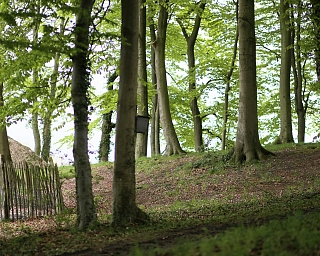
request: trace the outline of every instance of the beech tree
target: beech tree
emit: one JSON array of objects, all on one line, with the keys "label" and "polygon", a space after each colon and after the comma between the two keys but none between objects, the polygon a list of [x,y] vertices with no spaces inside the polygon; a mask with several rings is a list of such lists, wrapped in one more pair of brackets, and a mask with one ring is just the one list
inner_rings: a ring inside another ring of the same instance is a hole
[{"label": "beech tree", "polygon": [[291,35],[291,45],[295,47],[291,50],[292,64],[294,79],[295,106],[295,108],[298,118],[298,142],[304,142],[305,138],[305,121],[306,113],[308,106],[307,102],[308,100],[308,95],[306,95],[304,86],[303,85],[303,72],[302,67],[301,44],[301,19],[302,5],[301,1],[298,1],[297,8],[297,13],[296,22],[294,22],[294,15],[292,10],[292,21],[293,27]]},{"label": "beech tree", "polygon": [[[138,88],[137,93],[138,97],[137,110],[137,114],[143,116],[148,117],[148,97],[147,74],[146,51],[146,11],[145,0],[141,0],[140,2],[139,31],[139,46],[138,51],[139,49],[138,58]],[[143,156],[147,156],[148,136],[148,132],[144,133],[138,133],[136,140],[136,148],[135,150],[136,158]]]},{"label": "beech tree", "polygon": [[259,138],[258,129],[257,100],[256,68],[256,54],[255,31],[254,6],[254,0],[239,0],[239,14],[238,18],[239,34],[239,64],[240,78],[239,101],[239,113],[236,140],[234,147],[233,160],[236,162],[240,162],[245,161],[249,162],[256,159],[260,160],[265,158],[266,154],[271,154],[261,146]]},{"label": "beech tree", "polygon": [[[183,22],[184,17],[178,17],[177,20],[181,28],[184,37],[187,43],[188,70],[189,74],[188,73],[189,79],[189,92],[194,92],[196,88],[196,81],[195,68],[196,70],[195,61],[195,49],[194,49],[196,41],[200,27],[201,21],[201,15],[206,5],[206,1],[200,2],[196,4],[194,9],[197,10],[196,17],[195,16],[193,27],[190,34],[189,34],[187,29]],[[203,149],[202,124],[202,120],[198,104],[198,96],[193,96],[190,102],[190,106],[193,119],[194,133],[194,146],[196,151],[202,151]],[[186,19],[190,20],[190,16]]]},{"label": "beech tree", "polygon": [[[151,73],[151,80],[155,93],[152,99],[151,122],[151,135],[150,133],[151,154],[152,156],[159,155],[160,155],[160,121],[159,106],[158,102],[157,85],[156,69],[155,58],[155,50],[153,46],[151,45],[150,53]],[[150,36],[151,42],[155,42],[156,40],[155,24],[152,17],[149,17],[148,22],[150,23],[149,26]],[[153,5],[148,5],[148,12],[153,11]]]},{"label": "beech tree", "polygon": [[[2,159],[0,160],[7,162],[7,163],[11,163],[12,162],[9,145],[7,131],[6,126],[6,122],[5,117],[1,115],[0,122],[0,155]],[[0,109],[1,111],[4,107],[3,89],[4,83],[2,82],[0,82]],[[3,170],[1,167],[0,169]],[[0,173],[0,174],[1,175],[3,174]],[[3,177],[2,175],[1,177],[1,178]]]},{"label": "beech tree", "polygon": [[[114,112],[114,110],[107,109],[106,113],[102,114],[101,138],[100,140],[99,151],[99,161],[107,161],[109,160],[109,156],[111,149],[111,133],[114,128],[115,128],[115,124],[112,121],[112,116]],[[110,76],[107,83],[108,87],[108,92],[113,92],[114,88],[113,84],[118,77],[118,75],[117,71],[114,71]]]},{"label": "beech tree", "polygon": [[[0,163],[2,166],[2,161],[4,161],[8,167],[12,162],[8,138],[6,124],[5,118],[1,115],[0,122]],[[7,191],[4,191],[6,192],[1,194],[1,199],[3,203],[4,215],[4,219],[9,219],[10,213],[10,209],[8,206],[8,197],[10,196]],[[3,89],[4,82],[0,82],[0,111],[2,111],[4,106]],[[0,188],[2,192],[5,186],[3,178],[4,177],[3,170],[4,170],[1,165],[0,172]]]},{"label": "beech tree", "polygon": [[[221,149],[225,151],[227,139],[227,124],[229,117],[229,93],[231,89],[231,80],[233,72],[234,72],[236,59],[238,50],[238,37],[239,39],[238,25],[236,28],[236,33],[234,41],[233,49],[233,53],[229,70],[226,77],[226,83],[224,95],[224,104],[223,123],[222,128],[221,145]],[[238,22],[238,0],[235,4],[236,6],[236,22]]]},{"label": "beech tree", "polygon": [[291,42],[291,29],[289,26],[290,21],[289,14],[289,5],[288,1],[284,0],[280,0],[280,20],[281,42],[281,59],[280,82],[280,117],[281,125],[279,141],[281,143],[288,143],[293,142],[292,127],[291,107],[290,86],[291,60],[291,53],[292,49],[290,48]]},{"label": "beech tree", "polygon": [[72,103],[74,111],[74,144],[73,149],[76,178],[77,212],[77,225],[79,229],[85,229],[94,224],[97,220],[92,189],[92,181],[91,168],[88,153],[88,106],[89,102],[88,95],[88,89],[90,85],[90,66],[88,60],[89,50],[89,29],[91,22],[91,13],[94,1],[92,0],[81,0],[77,14],[76,13],[75,42],[74,53],[72,57],[72,67],[73,65],[71,94],[72,96]]},{"label": "beech tree", "polygon": [[314,38],[313,37],[314,45],[314,50],[316,67],[317,79],[318,83],[320,83],[320,4],[318,0],[311,0],[312,9],[311,10],[311,18],[313,22],[313,26]]},{"label": "beech tree", "polygon": [[113,183],[113,199],[112,222],[113,226],[123,226],[131,223],[147,221],[148,217],[136,204],[135,156],[135,125],[137,98],[138,60],[139,15],[139,0],[122,0],[121,29],[121,36],[122,40],[121,44],[120,73],[120,80],[118,96],[118,102],[116,128],[114,172]]},{"label": "beech tree", "polygon": [[156,39],[152,44],[155,50],[155,62],[157,82],[157,88],[159,109],[160,119],[164,135],[166,142],[166,155],[179,154],[184,153],[181,147],[175,130],[173,124],[170,109],[169,97],[168,93],[166,73],[165,60],[165,54],[166,34],[168,22],[168,0],[159,0],[159,6],[160,10],[159,12],[157,32]]}]

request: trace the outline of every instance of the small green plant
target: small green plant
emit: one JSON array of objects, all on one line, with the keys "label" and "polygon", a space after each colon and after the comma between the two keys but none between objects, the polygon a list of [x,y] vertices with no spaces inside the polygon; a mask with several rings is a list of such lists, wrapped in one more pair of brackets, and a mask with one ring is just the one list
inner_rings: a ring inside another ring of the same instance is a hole
[{"label": "small green plant", "polygon": [[62,212],[54,216],[54,220],[56,225],[58,229],[67,229],[67,230],[75,226],[75,209],[67,208],[65,208]]},{"label": "small green plant", "polygon": [[75,171],[74,166],[62,166],[58,168],[59,172],[59,175],[60,179],[70,179],[75,177]]}]

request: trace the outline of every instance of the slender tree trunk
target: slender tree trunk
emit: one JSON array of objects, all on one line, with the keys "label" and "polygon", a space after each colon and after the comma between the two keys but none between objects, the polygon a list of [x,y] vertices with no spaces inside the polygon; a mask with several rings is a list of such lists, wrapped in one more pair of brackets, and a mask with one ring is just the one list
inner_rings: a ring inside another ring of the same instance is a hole
[{"label": "slender tree trunk", "polygon": [[291,30],[288,25],[290,20],[288,15],[289,5],[286,0],[280,0],[280,19],[281,41],[281,58],[280,81],[280,119],[281,125],[280,136],[279,138],[281,143],[289,143],[294,142],[292,132],[291,102],[290,91],[290,79],[291,57],[291,50],[289,47],[291,43]]},{"label": "slender tree trunk", "polygon": [[318,83],[320,84],[320,4],[319,0],[311,0],[312,8],[312,13],[311,18],[313,22],[314,30],[314,48],[315,56],[316,70]]},{"label": "slender tree trunk", "polygon": [[[52,121],[53,107],[49,106],[48,105],[47,111],[44,116],[43,123],[43,129],[42,136],[43,140],[41,153],[41,157],[46,161],[48,161],[50,156],[51,142],[51,127]],[[59,73],[59,65],[61,53],[56,53],[54,60],[54,65],[52,74],[51,78],[50,89],[50,102],[55,101],[56,93],[57,80]]]},{"label": "slender tree trunk", "polygon": [[[301,10],[302,6],[301,1],[299,1],[297,10],[298,14],[296,25],[296,28],[292,28],[292,39],[291,44],[295,46],[293,51],[291,51],[292,57],[292,63],[294,78],[295,105],[295,110],[297,114],[298,118],[298,142],[304,142],[305,138],[305,117],[307,109],[307,103],[304,107],[304,101],[303,103],[304,98],[303,79],[301,60],[301,46],[300,48],[301,40],[300,32],[301,30]],[[296,43],[295,41],[296,38]]]},{"label": "slender tree trunk", "polygon": [[166,155],[168,155],[184,153],[180,145],[174,128],[170,111],[169,97],[168,92],[166,75],[165,60],[165,49],[166,35],[167,25],[168,13],[166,8],[167,0],[159,1],[160,5],[160,9],[158,21],[158,31],[156,40],[153,44],[155,51],[155,59],[156,67],[157,83],[158,101],[159,107],[160,119],[166,142]]},{"label": "slender tree trunk", "polygon": [[[182,30],[182,32],[186,40],[187,44],[187,49],[189,80],[189,92],[194,92],[196,89],[196,77],[195,70],[196,72],[195,61],[195,57],[194,48],[200,26],[201,20],[201,15],[205,7],[206,2],[199,2],[199,7],[200,13],[197,13],[192,31],[192,32],[189,36],[186,29],[181,20],[178,19],[178,22]],[[197,97],[193,97],[190,103],[190,106],[192,114],[194,127],[194,142],[195,150],[198,152],[203,150],[202,126],[202,119],[200,115],[200,111],[198,105],[198,101]]]},{"label": "slender tree trunk", "polygon": [[73,149],[76,178],[77,210],[77,224],[78,228],[83,230],[96,223],[97,219],[92,190],[92,181],[91,168],[88,153],[88,108],[89,100],[87,96],[88,89],[90,85],[90,75],[88,70],[90,67],[88,63],[88,54],[89,43],[88,39],[89,35],[89,28],[91,20],[91,12],[94,0],[81,0],[76,19],[75,36],[75,52],[72,58],[73,69],[72,78],[72,89],[71,87],[72,102],[74,110],[74,144]]},{"label": "slender tree trunk", "polygon": [[[158,99],[158,95],[157,93],[153,96],[152,102],[152,106],[151,127],[151,155],[153,156],[160,155],[160,119],[159,108]],[[157,79],[156,75],[155,58],[155,52],[154,47],[151,46],[151,63],[152,73],[151,75],[152,79],[152,83],[154,86],[155,91],[157,91]],[[154,25],[152,21],[150,26],[149,25],[150,31],[151,42],[155,42],[156,41],[156,37]]]},{"label": "slender tree trunk", "polygon": [[[34,140],[34,150],[36,154],[40,156],[41,150],[41,137],[39,129],[39,114],[37,108],[37,97],[34,101],[34,106],[35,106],[32,112],[31,122]],[[39,33],[39,28],[41,20],[41,18],[35,17],[33,21],[34,21],[33,30],[33,44],[36,45],[38,41]],[[38,68],[39,67],[35,66],[32,71],[32,78],[33,86],[36,87],[38,86],[38,79],[39,81],[38,74]],[[36,13],[40,14],[40,7],[41,6],[37,5],[34,8]]]},{"label": "slender tree trunk", "polygon": [[264,159],[266,154],[270,153],[262,147],[259,140],[258,127],[257,102],[256,68],[256,55],[254,9],[254,0],[239,0],[239,15],[238,19],[239,33],[239,55],[240,79],[239,102],[239,112],[237,134],[234,149],[233,160],[236,162],[241,162],[245,160],[249,162],[256,159]]},{"label": "slender tree trunk", "polygon": [[[111,111],[103,115],[102,120],[102,129],[101,138],[99,148],[99,161],[107,161],[109,160],[109,156],[111,149],[110,144],[111,146],[111,134],[113,127],[114,129],[116,124],[112,123],[112,117],[113,111]],[[113,82],[117,79],[118,75],[116,71],[109,77],[107,84],[108,84],[108,91],[112,91],[113,89]]]},{"label": "slender tree trunk", "polygon": [[[0,173],[0,189],[2,193],[2,198],[1,198],[3,205],[4,213],[4,217],[5,219],[9,219],[10,215],[10,204],[9,206],[10,196],[9,192],[7,189],[9,184],[5,184],[3,170],[1,161],[2,162],[3,161],[7,164],[5,165],[9,165],[13,162],[12,161],[9,144],[7,133],[6,124],[5,119],[1,120],[0,121]],[[3,82],[1,82],[0,85],[0,112],[3,107],[4,107],[3,90]]]},{"label": "slender tree trunk", "polygon": [[[233,49],[233,55],[232,57],[230,69],[227,75],[226,82],[225,94],[224,107],[223,121],[222,130],[222,136],[221,140],[222,142],[221,149],[225,151],[226,146],[227,134],[227,125],[229,114],[229,93],[231,88],[230,83],[233,72],[238,49],[238,39],[239,37],[238,26],[237,24],[236,30],[236,34]],[[238,22],[238,0],[236,3],[236,22]]]},{"label": "slender tree trunk", "polygon": [[[57,52],[55,55],[53,69],[51,77],[49,102],[51,102],[47,108],[45,115],[44,113],[43,124],[42,138],[43,140],[42,144],[41,157],[46,161],[48,161],[50,156],[52,133],[51,135],[52,116],[54,109],[57,107],[55,103],[56,102],[56,94],[57,88],[56,90],[58,79],[61,54]],[[61,18],[60,27],[60,34],[63,35],[65,30],[65,20]],[[50,105],[52,104],[53,106]]]},{"label": "slender tree trunk", "polygon": [[39,128],[39,122],[38,124],[39,115],[36,109],[32,111],[32,117],[31,122],[33,134],[34,140],[34,152],[38,155],[40,155],[41,151],[41,138]]},{"label": "slender tree trunk", "polygon": [[[140,0],[140,5],[139,32],[139,36],[138,71],[138,86],[137,93],[138,97],[137,114],[143,116],[148,116],[148,89],[147,85],[146,54],[146,13],[145,0]],[[143,156],[147,156],[148,132],[144,133],[137,133],[135,153],[136,159]]]},{"label": "slender tree trunk", "polygon": [[122,17],[121,34],[123,40],[121,44],[120,73],[120,81],[118,95],[118,103],[116,129],[115,154],[113,186],[113,199],[112,226],[122,226],[137,222],[145,222],[149,217],[140,209],[136,206],[136,191],[135,168],[135,128],[136,106],[137,101],[138,57],[139,16],[139,0],[122,0]]},{"label": "slender tree trunk", "polygon": [[[0,154],[3,158],[4,161],[8,162],[12,162],[12,160],[10,151],[8,138],[7,133],[6,124],[5,119],[1,119],[3,120],[0,120]],[[3,82],[1,82],[0,85],[0,110],[4,107],[3,88]]]}]

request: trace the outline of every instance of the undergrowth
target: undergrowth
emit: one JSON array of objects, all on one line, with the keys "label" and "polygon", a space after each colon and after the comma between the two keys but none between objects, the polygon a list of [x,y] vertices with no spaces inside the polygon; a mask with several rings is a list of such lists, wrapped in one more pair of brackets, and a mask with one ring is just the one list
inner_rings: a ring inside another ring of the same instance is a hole
[{"label": "undergrowth", "polygon": [[[14,223],[4,222],[0,223],[0,256],[21,255],[64,255],[73,254],[79,251],[91,250],[95,256],[101,251],[101,255],[109,250],[108,245],[117,244],[121,247],[127,245],[131,246],[131,255],[284,255],[319,255],[320,249],[320,195],[319,188],[320,178],[314,177],[313,183],[303,184],[304,180],[299,180],[295,183],[287,184],[284,191],[280,194],[270,192],[261,187],[258,195],[250,194],[249,189],[258,189],[257,183],[270,187],[282,182],[283,177],[275,175],[269,162],[257,163],[235,167],[224,159],[226,152],[205,152],[189,154],[185,156],[147,158],[137,159],[137,171],[147,175],[153,175],[157,173],[163,180],[140,184],[139,190],[147,189],[159,182],[161,186],[168,186],[168,192],[174,196],[184,190],[191,194],[189,200],[177,200],[169,204],[159,204],[145,209],[151,218],[151,222],[144,225],[132,225],[120,230],[113,229],[110,225],[111,218],[110,214],[99,212],[99,225],[85,232],[81,232],[73,227],[76,220],[76,209],[69,209],[55,216],[34,221],[39,228],[31,229],[27,221],[19,221]],[[236,180],[243,189],[241,196],[237,201],[235,195],[240,192],[235,190],[228,184],[224,184],[224,190],[220,197],[204,198],[192,197],[195,185],[203,186],[202,190],[206,192],[208,179],[214,185],[221,181],[219,177],[225,177],[232,172],[242,173],[246,171],[251,174],[255,181],[243,179]],[[151,250],[143,246],[144,242],[155,238],[161,245],[162,238],[159,234],[168,234],[177,230],[203,228],[198,237],[187,237],[181,236],[182,242],[175,241],[169,246],[160,245],[155,249]],[[293,144],[285,149],[278,145],[271,148],[275,151],[280,150],[294,150],[298,152],[305,149],[318,149],[320,144],[308,145]],[[73,167],[59,168],[61,178],[70,178],[75,177]],[[101,164],[92,167],[94,174]],[[291,174],[298,179],[300,174],[296,172]],[[96,201],[103,202],[103,198],[97,197]],[[126,255],[129,251],[121,251]],[[42,229],[46,224],[48,229]],[[212,230],[205,228],[211,226]],[[190,191],[186,190],[190,185]],[[110,162],[104,165],[109,166]]]}]

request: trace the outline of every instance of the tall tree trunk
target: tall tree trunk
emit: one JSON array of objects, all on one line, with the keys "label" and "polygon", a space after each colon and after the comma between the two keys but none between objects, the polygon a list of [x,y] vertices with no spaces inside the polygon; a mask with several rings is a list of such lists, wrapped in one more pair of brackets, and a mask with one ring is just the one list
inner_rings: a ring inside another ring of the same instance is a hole
[{"label": "tall tree trunk", "polygon": [[[233,54],[229,71],[227,75],[226,80],[225,94],[223,119],[222,132],[222,136],[221,140],[222,142],[221,149],[225,151],[226,146],[226,142],[227,138],[226,139],[227,131],[227,125],[229,114],[229,93],[231,88],[230,83],[233,72],[238,49],[238,37],[239,39],[238,24],[236,27],[236,34],[233,49]],[[238,0],[236,3],[236,22],[238,22]]]},{"label": "tall tree trunk", "polygon": [[[7,135],[6,122],[4,117],[1,121],[0,119],[0,154],[3,158],[4,161],[8,162],[12,162],[11,154],[10,151],[8,137]],[[4,107],[3,88],[3,82],[1,82],[0,85],[0,110]]]},{"label": "tall tree trunk", "polygon": [[[51,142],[51,127],[52,121],[53,107],[49,106],[44,116],[43,121],[43,127],[42,136],[43,140],[41,153],[41,157],[46,161],[48,161],[50,156]],[[55,101],[56,93],[57,80],[59,73],[59,65],[61,53],[56,53],[54,60],[54,65],[52,74],[51,78],[50,89],[50,102]]]},{"label": "tall tree trunk", "polygon": [[[56,107],[56,97],[57,85],[59,73],[59,69],[60,63],[61,53],[57,52],[58,53],[55,53],[53,69],[51,77],[50,87],[49,102],[52,104],[49,104],[43,118],[42,144],[41,157],[46,161],[48,161],[50,156],[51,142],[52,133],[51,135],[52,116],[53,112]],[[60,27],[60,34],[63,35],[65,30],[65,20],[61,18]]]},{"label": "tall tree trunk", "polygon": [[75,39],[75,52],[72,58],[73,69],[72,78],[72,86],[71,90],[72,102],[74,110],[74,144],[73,149],[76,178],[77,210],[77,225],[79,229],[85,229],[96,222],[97,218],[92,190],[92,178],[88,152],[88,108],[89,100],[87,96],[89,85],[90,87],[90,75],[88,70],[90,67],[88,63],[88,54],[89,43],[88,39],[89,35],[89,28],[91,20],[91,12],[94,0],[81,0],[78,12],[76,16]]},{"label": "tall tree trunk", "polygon": [[313,22],[314,30],[314,36],[315,34],[314,41],[314,46],[316,69],[318,83],[320,84],[320,4],[318,0],[311,0],[312,7],[312,11],[311,18]]},{"label": "tall tree trunk", "polygon": [[32,113],[32,115],[31,124],[33,133],[34,141],[34,152],[38,155],[40,156],[41,150],[41,138],[39,128],[39,122],[38,124],[39,115],[36,109],[34,109]]},{"label": "tall tree trunk", "polygon": [[240,79],[239,102],[239,112],[237,134],[234,149],[233,159],[235,162],[250,161],[257,159],[264,159],[269,152],[262,147],[259,140],[258,127],[257,102],[256,68],[256,55],[254,9],[254,0],[239,0],[239,15],[238,19],[239,33],[239,55]]},{"label": "tall tree trunk", "polygon": [[[206,2],[200,2],[198,5],[200,13],[197,13],[191,35],[189,35],[186,29],[181,20],[178,19],[178,22],[182,30],[182,32],[186,40],[187,44],[188,69],[189,75],[189,92],[194,92],[196,89],[196,77],[195,70],[196,72],[195,61],[195,57],[194,48],[200,27],[201,19],[201,15],[205,7]],[[194,146],[196,151],[198,152],[203,150],[202,125],[202,119],[200,115],[200,111],[198,105],[198,97],[193,97],[190,103],[190,106],[192,114],[194,127]]]},{"label": "tall tree trunk", "polygon": [[[137,93],[138,97],[137,114],[143,116],[148,116],[148,89],[147,85],[146,54],[146,11],[145,0],[140,0],[140,6],[139,31],[138,66],[138,86]],[[144,133],[137,133],[135,153],[136,159],[143,156],[147,156],[148,132]]]},{"label": "tall tree trunk", "polygon": [[[152,106],[151,127],[151,155],[153,156],[160,155],[160,119],[159,108],[158,99],[158,95],[157,93],[153,96],[152,102]],[[155,91],[157,91],[157,79],[156,75],[155,58],[155,51],[153,46],[151,46],[151,66],[152,70],[151,71],[152,83],[154,87]],[[151,42],[155,42],[156,40],[155,27],[153,22],[152,19],[150,23],[151,23],[149,27],[150,31]]]},{"label": "tall tree trunk", "polygon": [[[113,127],[114,129],[116,124],[112,123],[112,117],[113,111],[109,111],[108,113],[103,114],[102,119],[102,126],[101,130],[102,130],[100,143],[99,148],[99,161],[107,161],[109,160],[109,156],[111,149],[110,144],[111,146],[111,134]],[[112,91],[113,89],[113,82],[117,79],[118,75],[116,71],[114,71],[114,72],[109,78],[107,83],[108,85],[108,91]]]},{"label": "tall tree trunk", "polygon": [[121,37],[123,40],[121,44],[120,63],[120,81],[118,95],[118,103],[116,129],[115,154],[113,186],[113,199],[112,226],[122,226],[137,222],[142,222],[148,219],[147,215],[140,209],[136,206],[136,191],[135,168],[135,128],[136,106],[137,101],[138,57],[139,16],[139,0],[122,0],[122,14]]},{"label": "tall tree trunk", "polygon": [[[33,134],[34,140],[34,150],[36,154],[40,156],[41,150],[41,137],[39,129],[39,114],[37,108],[37,99],[38,98],[34,99],[34,108],[32,111],[31,123],[32,127]],[[41,18],[39,19],[40,14],[39,16],[35,17],[33,21],[34,21],[33,30],[33,45],[36,46],[38,41],[39,33],[39,28],[41,20]],[[39,67],[35,66],[32,71],[32,78],[33,86],[36,87],[38,86],[38,79],[39,81],[38,74],[38,68]],[[35,8],[35,13],[40,13],[40,5],[35,5],[34,10]]]},{"label": "tall tree trunk", "polygon": [[[7,165],[12,163],[12,161],[9,144],[7,133],[6,124],[5,119],[1,120],[0,121],[0,165],[2,160],[3,161],[6,162]],[[4,177],[3,168],[0,167],[0,191],[2,192],[1,196],[2,196],[0,204],[1,203],[3,203],[4,215],[4,219],[9,219],[10,215],[9,200],[9,191],[7,191],[8,185],[5,185],[4,181]],[[0,112],[3,107],[4,107],[3,90],[3,82],[1,82],[0,85]]]},{"label": "tall tree trunk", "polygon": [[280,0],[280,19],[281,41],[281,58],[280,81],[280,120],[281,124],[280,137],[280,143],[289,143],[294,142],[292,132],[292,119],[291,108],[290,85],[290,79],[291,57],[291,50],[289,47],[291,43],[291,29],[289,29],[289,21],[290,21],[288,12],[289,8],[289,3],[285,0]]},{"label": "tall tree trunk", "polygon": [[[292,29],[292,39],[291,44],[295,45],[294,50],[291,51],[292,57],[292,63],[294,78],[295,105],[295,110],[297,114],[298,118],[298,142],[304,142],[305,138],[305,117],[308,105],[306,104],[304,107],[304,99],[303,78],[301,60],[301,46],[300,48],[301,40],[300,32],[301,30],[301,11],[302,5],[301,1],[298,1],[297,11],[298,13],[296,24],[296,27]],[[296,38],[296,43],[295,41]]]},{"label": "tall tree trunk", "polygon": [[165,60],[165,49],[166,37],[167,25],[168,13],[166,7],[168,0],[159,0],[160,8],[158,23],[158,31],[156,41],[152,43],[155,50],[155,59],[156,69],[157,83],[158,101],[159,107],[160,119],[166,142],[166,155],[168,155],[184,153],[180,145],[174,128],[170,111],[169,97],[168,92],[166,75]]}]

